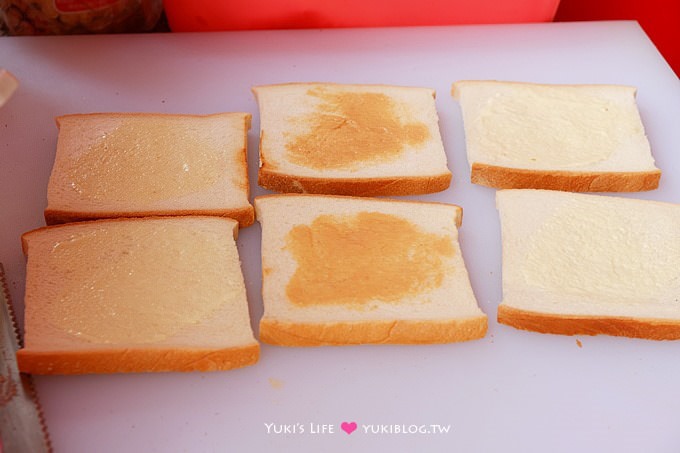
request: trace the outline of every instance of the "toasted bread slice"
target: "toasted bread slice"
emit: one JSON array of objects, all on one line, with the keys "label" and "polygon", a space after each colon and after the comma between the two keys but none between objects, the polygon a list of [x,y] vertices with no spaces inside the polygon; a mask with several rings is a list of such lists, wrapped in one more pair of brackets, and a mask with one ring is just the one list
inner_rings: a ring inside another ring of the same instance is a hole
[{"label": "toasted bread slice", "polygon": [[45,212],[46,223],[51,224],[101,218],[177,215],[210,215],[231,217],[239,221],[241,227],[254,223],[254,211],[249,199],[246,154],[246,135],[250,125],[250,113],[225,113],[210,115],[187,115],[120,113],[67,115],[56,118],[59,129],[56,157],[48,186],[48,203]]},{"label": "toasted bread slice", "polygon": [[136,219],[114,219],[82,222],[46,227],[26,233],[22,239],[27,258],[27,272],[25,302],[25,346],[17,354],[20,371],[36,374],[70,374],[169,371],[200,371],[223,370],[254,364],[258,359],[260,349],[251,330],[244,282],[234,237],[238,230],[236,220],[217,217],[186,216]]},{"label": "toasted bread slice", "polygon": [[256,217],[262,225],[262,258],[264,315],[260,323],[260,339],[268,343],[287,346],[308,346],[374,343],[394,343],[411,344],[465,341],[484,337],[487,327],[487,317],[479,308],[473,293],[458,242],[458,231],[463,211],[456,205],[349,197],[310,195],[272,195],[255,198]]},{"label": "toasted bread slice", "polygon": [[551,85],[527,83],[487,81],[461,81],[453,84],[452,95],[460,102],[464,123],[468,160],[471,167],[471,182],[501,189],[524,188],[547,189],[578,192],[626,192],[652,190],[658,187],[661,172],[655,165],[635,101],[636,88],[627,86],[603,85]]},{"label": "toasted bread slice", "polygon": [[497,204],[501,219],[503,250],[503,300],[498,310],[498,321],[522,329],[546,333],[590,335],[603,334],[654,339],[680,339],[680,205],[615,197],[536,190],[505,190],[497,192]]},{"label": "toasted bread slice", "polygon": [[348,85],[324,83],[293,83],[280,85],[258,86],[253,88],[260,109],[260,164],[258,180],[262,187],[278,192],[309,193],[363,196],[423,194],[441,191],[449,187],[451,178],[439,130],[433,90],[424,88],[371,85]]}]

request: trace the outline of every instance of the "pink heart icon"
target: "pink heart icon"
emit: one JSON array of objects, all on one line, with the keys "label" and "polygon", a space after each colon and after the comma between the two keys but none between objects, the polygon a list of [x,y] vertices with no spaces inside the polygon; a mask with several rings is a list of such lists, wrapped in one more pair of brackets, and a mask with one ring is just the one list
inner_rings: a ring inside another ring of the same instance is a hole
[{"label": "pink heart icon", "polygon": [[357,423],[355,422],[344,422],[342,423],[341,424],[341,429],[345,431],[348,435],[355,431],[357,428]]}]

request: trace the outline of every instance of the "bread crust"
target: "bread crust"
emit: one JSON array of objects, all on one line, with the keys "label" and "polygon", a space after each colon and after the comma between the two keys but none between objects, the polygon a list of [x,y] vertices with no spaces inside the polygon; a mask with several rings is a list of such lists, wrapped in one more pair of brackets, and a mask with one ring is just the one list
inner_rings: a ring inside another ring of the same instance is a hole
[{"label": "bread crust", "polygon": [[255,364],[259,358],[260,346],[256,343],[243,346],[220,349],[171,347],[125,348],[71,351],[42,351],[38,352],[22,349],[17,352],[17,358],[19,370],[26,373],[48,375],[56,374],[63,375],[74,374],[156,372],[177,371],[181,372],[229,370]]},{"label": "bread crust", "polygon": [[319,346],[365,344],[427,344],[459,342],[483,338],[487,332],[488,324],[486,315],[463,319],[437,320],[425,320],[419,321],[407,320],[385,321],[343,322],[332,322],[315,324],[281,321],[263,318],[260,323],[260,340],[265,343],[282,346]]},{"label": "bread crust", "polygon": [[497,166],[476,162],[472,164],[471,179],[472,183],[500,189],[541,189],[580,192],[630,192],[647,191],[657,189],[660,181],[661,173],[659,169],[640,172],[587,172],[522,169]]},{"label": "bread crust", "polygon": [[254,209],[252,205],[233,209],[205,210],[180,210],[166,211],[118,212],[114,211],[94,212],[89,212],[67,211],[51,209],[45,209],[44,214],[45,220],[47,225],[55,225],[74,222],[89,221],[100,219],[131,218],[162,217],[195,216],[202,216],[225,217],[230,218],[239,222],[239,227],[242,228],[252,225],[255,219]]},{"label": "bread crust", "polygon": [[74,117],[106,117],[110,118],[115,117],[162,117],[179,118],[183,117],[198,118],[203,118],[223,116],[243,117],[247,128],[251,126],[252,114],[245,112],[222,112],[207,114],[192,114],[174,113],[152,112],[92,112],[88,113],[77,113],[60,115],[54,118],[58,129],[61,125],[60,123],[63,118]]},{"label": "bread crust", "polygon": [[[389,203],[430,204],[447,206],[456,208],[456,216],[454,221],[458,229],[462,226],[463,208],[457,205],[453,204],[432,201],[412,200],[386,199],[381,199],[379,200],[374,200],[383,203]],[[354,197],[342,195],[334,195],[302,194],[270,194],[256,197],[254,201],[256,205],[258,199],[262,199],[284,197],[306,197],[317,198],[320,196],[327,198],[352,199]]]},{"label": "bread crust", "polygon": [[413,90],[429,90],[434,98],[436,98],[436,93],[434,89],[422,86],[405,86],[385,84],[374,84],[368,83],[356,84],[352,84],[333,82],[323,82],[316,81],[312,82],[289,82],[261,85],[256,85],[251,87],[251,91],[257,97],[257,89],[261,88],[274,87],[299,86],[327,86],[342,87],[346,86],[359,87],[384,88],[415,89]]},{"label": "bread crust", "polygon": [[[106,223],[128,221],[141,221],[152,220],[161,218],[165,219],[175,217],[179,218],[190,217],[188,216],[152,216],[148,217],[125,217],[103,218],[83,220],[80,224],[94,223],[92,224],[101,223]],[[60,224],[49,225],[37,228],[26,232],[21,235],[22,247],[23,252],[26,256],[28,246],[27,237],[36,232],[49,229],[61,228],[70,226],[66,223],[58,223]],[[238,237],[239,229],[233,223],[233,237],[235,241]],[[213,218],[217,216],[194,216],[197,217],[209,217]],[[228,218],[224,218],[229,220],[236,221],[236,219]]]},{"label": "bread crust", "polygon": [[655,340],[675,340],[680,339],[680,320],[654,319],[640,319],[620,317],[603,317],[551,314],[530,311],[499,305],[497,317],[499,323],[514,327],[518,329],[546,333],[566,335],[597,335],[601,334]]},{"label": "bread crust", "polygon": [[454,82],[451,87],[450,95],[455,99],[460,100],[460,93],[459,86],[465,84],[489,84],[491,83],[499,85],[533,86],[554,87],[570,87],[579,88],[581,87],[596,88],[604,87],[617,88],[626,90],[631,89],[634,96],[637,94],[637,88],[633,86],[621,84],[551,84],[517,81],[487,80],[478,80],[468,79]]},{"label": "bread crust", "polygon": [[400,177],[368,178],[355,179],[351,178],[318,178],[286,174],[268,170],[265,163],[258,171],[258,184],[262,187],[280,193],[298,193],[344,195],[365,197],[374,196],[390,196],[419,195],[440,192],[447,189],[451,183],[452,177],[451,173],[437,175],[417,177],[413,176]]}]

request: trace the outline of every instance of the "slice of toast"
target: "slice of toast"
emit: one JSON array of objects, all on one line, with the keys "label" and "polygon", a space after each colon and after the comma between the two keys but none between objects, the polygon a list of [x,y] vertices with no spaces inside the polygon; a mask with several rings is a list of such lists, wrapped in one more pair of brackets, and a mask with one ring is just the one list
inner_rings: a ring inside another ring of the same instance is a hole
[{"label": "slice of toast", "polygon": [[258,360],[259,346],[252,333],[244,283],[235,241],[238,226],[235,220],[217,217],[184,216],[135,219],[111,219],[81,222],[45,227],[23,234],[23,244],[27,259],[25,306],[25,347],[16,353],[20,370],[31,374],[74,374],[165,371],[201,371],[224,370],[253,364]]},{"label": "slice of toast", "polygon": [[59,130],[56,156],[48,187],[45,217],[47,224],[52,224],[100,218],[155,216],[172,215],[207,215],[224,216],[237,219],[242,227],[254,223],[254,211],[249,199],[246,153],[246,135],[250,125],[250,113],[224,113],[209,115],[183,115],[128,113],[68,114],[57,118]]},{"label": "slice of toast", "polygon": [[442,191],[450,186],[451,177],[439,130],[433,90],[424,88],[371,85],[347,85],[327,83],[292,83],[253,87],[260,111],[260,164],[258,180],[262,187],[278,192],[329,194],[363,196],[424,194]]},{"label": "slice of toast", "polygon": [[501,220],[503,256],[503,300],[498,309],[498,322],[521,329],[568,335],[590,335],[603,334],[654,339],[680,339],[680,205],[615,197],[537,190],[502,190],[497,193],[497,204]]},{"label": "slice of toast", "polygon": [[546,189],[579,192],[625,192],[651,190],[658,188],[661,172],[655,165],[635,100],[636,89],[628,86],[602,85],[553,85],[526,83],[487,81],[461,81],[453,84],[452,95],[460,102],[464,123],[468,160],[471,167],[471,182],[501,189],[523,188]]},{"label": "slice of toast", "polygon": [[486,334],[487,317],[479,308],[472,290],[458,242],[458,228],[463,213],[460,207],[446,204],[349,197],[312,195],[271,195],[255,198],[256,217],[262,226],[262,258],[264,315],[260,323],[260,340],[268,343],[286,346],[306,346],[384,343],[416,344],[456,342],[481,338]]}]

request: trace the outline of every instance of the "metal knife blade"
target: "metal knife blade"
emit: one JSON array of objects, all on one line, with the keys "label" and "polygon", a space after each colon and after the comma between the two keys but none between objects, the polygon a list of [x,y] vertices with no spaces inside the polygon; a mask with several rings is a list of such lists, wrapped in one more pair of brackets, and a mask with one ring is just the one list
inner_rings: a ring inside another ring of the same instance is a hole
[{"label": "metal knife blade", "polygon": [[0,452],[7,453],[39,453],[51,451],[51,445],[31,376],[19,372],[16,359],[16,352],[21,345],[3,267],[0,262],[0,321],[0,447]]}]

